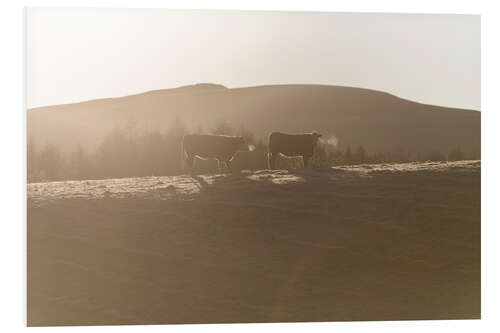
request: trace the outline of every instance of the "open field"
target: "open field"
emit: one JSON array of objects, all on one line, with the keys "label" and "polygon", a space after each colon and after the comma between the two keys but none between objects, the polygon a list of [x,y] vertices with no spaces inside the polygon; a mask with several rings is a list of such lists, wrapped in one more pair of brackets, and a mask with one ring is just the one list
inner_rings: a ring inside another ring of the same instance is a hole
[{"label": "open field", "polygon": [[29,326],[52,325],[83,325],[252,322],[432,319],[480,318],[480,161],[475,161],[348,166],[325,169],[265,170],[225,175],[175,176],[39,183],[28,184],[28,322]]}]

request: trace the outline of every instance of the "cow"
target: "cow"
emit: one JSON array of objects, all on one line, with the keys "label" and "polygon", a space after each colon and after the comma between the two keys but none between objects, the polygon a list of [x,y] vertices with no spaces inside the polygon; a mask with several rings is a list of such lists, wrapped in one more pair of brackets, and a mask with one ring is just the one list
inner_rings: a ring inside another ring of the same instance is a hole
[{"label": "cow", "polygon": [[186,171],[193,172],[194,156],[204,159],[217,159],[219,172],[222,172],[224,164],[230,172],[231,170],[230,163],[238,149],[245,144],[244,138],[239,136],[213,135],[203,134],[188,134],[184,136],[182,144],[182,158]]},{"label": "cow", "polygon": [[275,169],[275,164],[277,156],[280,154],[291,157],[292,156],[302,156],[304,167],[307,168],[311,157],[313,156],[314,149],[319,139],[322,135],[315,132],[306,134],[287,134],[278,132],[274,132],[269,135],[268,149],[268,163],[270,169]]}]

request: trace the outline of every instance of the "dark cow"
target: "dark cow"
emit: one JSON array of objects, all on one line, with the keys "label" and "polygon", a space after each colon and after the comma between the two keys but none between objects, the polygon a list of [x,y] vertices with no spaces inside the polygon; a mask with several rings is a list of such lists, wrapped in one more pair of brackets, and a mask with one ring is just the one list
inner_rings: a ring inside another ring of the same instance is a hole
[{"label": "dark cow", "polygon": [[309,160],[313,155],[314,149],[319,139],[322,135],[315,132],[307,134],[289,134],[274,132],[269,135],[269,146],[268,161],[270,169],[274,169],[276,159],[280,153],[287,156],[302,156],[304,167],[308,168]]},{"label": "dark cow", "polygon": [[185,165],[191,173],[193,169],[194,157],[196,156],[203,159],[217,159],[220,173],[224,164],[230,171],[230,163],[234,155],[239,148],[245,144],[243,137],[237,136],[214,135],[198,134],[189,134],[184,136],[182,146],[183,161]]}]

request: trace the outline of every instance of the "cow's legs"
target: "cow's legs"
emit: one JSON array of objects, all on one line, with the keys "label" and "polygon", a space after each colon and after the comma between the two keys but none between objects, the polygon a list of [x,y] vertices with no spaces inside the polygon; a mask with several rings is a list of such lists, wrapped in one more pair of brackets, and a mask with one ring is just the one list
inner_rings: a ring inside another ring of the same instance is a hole
[{"label": "cow's legs", "polygon": [[307,168],[309,164],[309,159],[310,161],[311,156],[303,156],[303,160],[304,168]]},{"label": "cow's legs", "polygon": [[278,153],[274,153],[270,152],[268,154],[268,165],[271,170],[275,169],[275,165],[277,154]]},{"label": "cow's legs", "polygon": [[232,173],[230,172],[232,172],[230,164],[230,161],[224,161],[225,166],[226,165],[228,172]]},{"label": "cow's legs", "polygon": [[194,162],[194,155],[190,155],[188,154],[185,160],[184,168],[184,172],[192,174],[193,170]]}]

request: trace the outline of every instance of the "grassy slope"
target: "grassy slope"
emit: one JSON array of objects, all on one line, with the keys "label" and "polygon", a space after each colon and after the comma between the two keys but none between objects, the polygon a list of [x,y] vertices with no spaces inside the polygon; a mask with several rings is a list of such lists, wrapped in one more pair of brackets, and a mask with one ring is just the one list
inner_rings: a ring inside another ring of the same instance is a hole
[{"label": "grassy slope", "polygon": [[320,170],[264,171],[227,176],[169,177],[38,184],[28,185],[28,321],[30,325],[145,324],[235,322],[373,320],[480,318],[480,162],[457,162],[353,167]]}]

